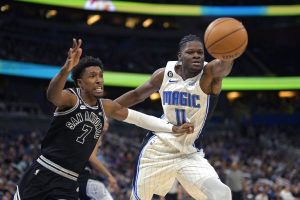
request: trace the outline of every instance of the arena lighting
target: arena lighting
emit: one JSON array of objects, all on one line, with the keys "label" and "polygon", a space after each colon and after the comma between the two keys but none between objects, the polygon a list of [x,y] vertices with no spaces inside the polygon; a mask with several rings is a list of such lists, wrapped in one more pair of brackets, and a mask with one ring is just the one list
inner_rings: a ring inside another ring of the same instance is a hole
[{"label": "arena lighting", "polygon": [[155,101],[160,99],[160,94],[156,92],[157,93],[154,93],[150,95],[150,99],[151,101]]},{"label": "arena lighting", "polygon": [[57,10],[48,10],[48,12],[46,14],[46,18],[49,19],[57,15]]},{"label": "arena lighting", "polygon": [[[223,82],[223,90],[235,91],[250,90],[300,90],[300,77],[248,77],[226,77]],[[60,67],[54,66],[37,64],[2,60],[0,58],[0,74],[6,75],[26,77],[33,78],[50,79],[58,73]],[[105,71],[104,76],[106,86],[129,87],[136,87],[142,84],[149,79],[151,75],[149,74],[130,73],[118,72]]]},{"label": "arena lighting", "polygon": [[140,19],[135,17],[130,17],[128,18],[127,18],[125,23],[125,27],[133,29],[138,23],[139,23]]},{"label": "arena lighting", "polygon": [[[159,15],[176,16],[242,16],[300,16],[300,4],[292,5],[272,5],[264,6],[266,5],[258,6],[212,6],[190,5],[169,4],[147,3],[139,2],[136,0],[136,2],[118,1],[113,0],[112,3],[114,7],[114,12],[130,13],[135,14]],[[67,7],[96,10],[94,9],[103,10],[103,8],[85,8],[86,0],[70,0],[66,1],[48,0],[16,0],[18,1],[41,4],[60,6]]]},{"label": "arena lighting", "polygon": [[144,28],[147,28],[153,24],[153,19],[149,18],[145,20],[142,24]]},{"label": "arena lighting", "polygon": [[101,19],[101,15],[90,15],[89,17],[88,15],[87,24],[90,26],[94,24]]},{"label": "arena lighting", "polygon": [[163,27],[167,29],[168,28],[171,26],[170,22],[164,22],[163,25]]},{"label": "arena lighting", "polygon": [[228,92],[226,96],[228,97],[226,98],[230,101],[232,101],[240,97],[241,97],[241,93],[239,92],[234,91],[232,92]]},{"label": "arena lighting", "polygon": [[297,93],[294,91],[279,91],[278,96],[281,98],[291,98],[296,97]]},{"label": "arena lighting", "polygon": [[0,10],[2,11],[0,12],[4,12],[9,10],[10,8],[11,7],[7,4],[2,6],[1,6]]}]

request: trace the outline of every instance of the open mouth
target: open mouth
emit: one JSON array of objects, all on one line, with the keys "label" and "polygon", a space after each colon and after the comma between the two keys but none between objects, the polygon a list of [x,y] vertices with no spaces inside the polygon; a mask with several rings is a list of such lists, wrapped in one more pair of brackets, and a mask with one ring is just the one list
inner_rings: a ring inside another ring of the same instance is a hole
[{"label": "open mouth", "polygon": [[101,87],[97,87],[96,90],[97,93],[102,93],[103,92],[103,88]]}]

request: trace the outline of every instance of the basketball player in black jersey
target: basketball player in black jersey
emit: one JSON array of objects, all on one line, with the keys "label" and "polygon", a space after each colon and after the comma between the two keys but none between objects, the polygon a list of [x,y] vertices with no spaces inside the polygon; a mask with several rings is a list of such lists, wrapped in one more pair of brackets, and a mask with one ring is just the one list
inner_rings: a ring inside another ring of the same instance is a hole
[{"label": "basketball player in black jersey", "polygon": [[[185,134],[193,131],[193,127],[190,123],[178,127],[168,124],[163,120],[134,111],[123,107],[111,100],[99,98],[103,95],[103,69],[102,62],[98,59],[91,57],[87,57],[80,59],[82,53],[81,44],[81,40],[73,39],[73,47],[69,49],[68,56],[66,62],[57,75],[50,82],[47,92],[48,99],[57,107],[49,129],[41,144],[41,154],[23,176],[18,186],[13,200],[30,200],[57,199],[78,199],[78,190],[77,178],[86,165],[95,146],[98,140],[101,136],[105,117],[111,117],[115,119],[134,124],[153,131],[157,130]],[[67,78],[72,70],[72,78],[75,82],[76,88],[64,89]]]}]

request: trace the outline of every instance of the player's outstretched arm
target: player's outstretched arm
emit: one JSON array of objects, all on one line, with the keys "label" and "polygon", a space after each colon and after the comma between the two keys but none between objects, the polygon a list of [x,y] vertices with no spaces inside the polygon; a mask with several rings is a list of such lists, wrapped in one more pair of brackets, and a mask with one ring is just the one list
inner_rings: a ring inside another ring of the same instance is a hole
[{"label": "player's outstretched arm", "polygon": [[221,92],[222,82],[223,78],[227,76],[228,76],[232,69],[233,64],[233,60],[227,60],[225,61],[217,59],[215,59],[204,66],[204,73],[200,81],[200,85],[202,90],[207,94],[210,94],[217,95]]},{"label": "player's outstretched arm", "polygon": [[81,39],[77,40],[73,38],[73,47],[69,49],[68,54],[68,56],[64,65],[56,76],[52,78],[47,90],[47,96],[48,100],[52,102],[55,106],[60,107],[72,107],[76,102],[76,97],[69,92],[63,90],[65,86],[68,76],[72,70],[78,63],[80,59],[81,53],[82,55],[81,42],[82,44]]},{"label": "player's outstretched arm", "polygon": [[171,132],[180,134],[184,134],[186,133],[188,134],[193,132],[194,128],[193,124],[187,123],[186,123],[180,126],[175,126],[159,118],[141,113],[141,112],[136,111],[123,107],[119,104],[118,103],[108,99],[102,100],[105,111],[107,117],[111,117],[120,121],[123,121],[127,123],[135,124],[135,125],[152,131],[159,132]]},{"label": "player's outstretched arm", "polygon": [[160,68],[153,73],[150,79],[140,86],[122,95],[113,101],[115,101],[125,107],[130,107],[143,101],[147,98],[153,93],[158,91],[162,83],[164,75],[164,69],[166,68]]},{"label": "player's outstretched arm", "polygon": [[110,187],[115,190],[118,188],[116,179],[114,177],[111,173],[100,160],[98,160],[97,156],[99,145],[100,147],[100,139],[99,139],[96,146],[95,147],[89,159],[89,163],[90,163],[92,167],[101,173],[105,176],[107,177]]},{"label": "player's outstretched arm", "polygon": [[223,78],[229,75],[232,69],[233,64],[233,60],[226,60],[214,59],[206,65],[206,68],[211,71],[210,72],[214,79],[215,78]]}]

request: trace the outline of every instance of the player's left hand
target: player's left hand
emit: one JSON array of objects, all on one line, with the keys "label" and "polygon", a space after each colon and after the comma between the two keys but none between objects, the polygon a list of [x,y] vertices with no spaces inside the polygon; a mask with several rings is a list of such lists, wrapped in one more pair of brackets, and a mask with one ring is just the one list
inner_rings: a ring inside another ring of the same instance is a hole
[{"label": "player's left hand", "polygon": [[174,134],[178,135],[179,134],[190,134],[194,132],[194,125],[190,123],[185,123],[180,126],[173,126],[172,130]]},{"label": "player's left hand", "polygon": [[116,179],[115,180],[114,176],[109,176],[108,179],[109,185],[112,190],[113,192],[114,190],[114,192],[118,190],[118,187]]}]

